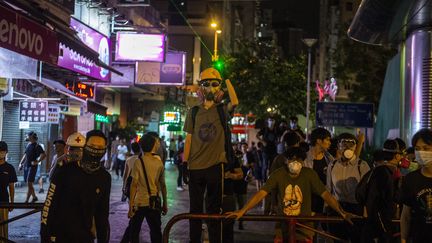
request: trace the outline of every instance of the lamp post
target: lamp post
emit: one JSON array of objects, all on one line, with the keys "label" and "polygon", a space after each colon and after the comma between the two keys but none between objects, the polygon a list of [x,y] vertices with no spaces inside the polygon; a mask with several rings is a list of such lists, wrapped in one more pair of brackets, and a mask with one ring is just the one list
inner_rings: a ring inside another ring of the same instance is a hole
[{"label": "lamp post", "polygon": [[214,55],[212,57],[212,61],[218,61],[218,56],[217,52],[218,50],[218,34],[221,34],[222,32],[221,30],[217,29],[217,24],[213,22],[212,24],[211,22],[211,26],[214,30],[215,28],[214,39]]},{"label": "lamp post", "polygon": [[310,107],[310,92],[311,72],[311,55],[312,47],[317,41],[317,39],[307,38],[306,39],[302,39],[303,43],[307,46],[308,46],[308,69],[307,88],[307,95],[306,114],[306,136],[308,136],[309,132],[309,127]]}]

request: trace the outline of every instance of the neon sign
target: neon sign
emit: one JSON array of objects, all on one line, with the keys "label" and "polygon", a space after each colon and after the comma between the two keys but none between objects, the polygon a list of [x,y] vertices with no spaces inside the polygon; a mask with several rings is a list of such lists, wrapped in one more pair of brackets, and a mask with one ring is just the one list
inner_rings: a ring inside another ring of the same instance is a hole
[{"label": "neon sign", "polygon": [[67,89],[71,90],[76,96],[81,98],[85,99],[89,98],[90,99],[94,97],[94,86],[86,84],[79,82],[67,82],[65,85]]},{"label": "neon sign", "polygon": [[164,112],[163,122],[166,123],[171,123],[169,124],[178,123],[180,122],[180,112]]},{"label": "neon sign", "polygon": [[109,123],[109,120],[108,116],[104,116],[99,114],[95,114],[95,121],[105,123]]}]

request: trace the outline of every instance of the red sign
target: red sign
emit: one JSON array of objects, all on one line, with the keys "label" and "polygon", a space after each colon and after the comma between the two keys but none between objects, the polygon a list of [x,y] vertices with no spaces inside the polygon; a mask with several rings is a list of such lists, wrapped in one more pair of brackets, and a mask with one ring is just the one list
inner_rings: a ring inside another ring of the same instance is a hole
[{"label": "red sign", "polygon": [[45,27],[17,13],[4,7],[0,6],[0,47],[2,47],[27,56],[35,59],[56,65],[58,56],[58,42],[56,33]]},{"label": "red sign", "polygon": [[94,97],[94,86],[86,84],[79,82],[67,82],[65,85],[67,89],[71,90],[76,96],[85,99],[90,98],[90,99]]}]

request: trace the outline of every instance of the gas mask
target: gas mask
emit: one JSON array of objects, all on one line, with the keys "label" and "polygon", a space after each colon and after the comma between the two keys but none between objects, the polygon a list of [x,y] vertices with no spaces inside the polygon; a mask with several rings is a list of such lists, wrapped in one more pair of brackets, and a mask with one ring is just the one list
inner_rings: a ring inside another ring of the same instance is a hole
[{"label": "gas mask", "polygon": [[410,167],[410,162],[411,164],[410,160],[406,159],[408,158],[403,157],[399,163],[399,167],[406,169]]},{"label": "gas mask", "polygon": [[348,160],[356,159],[354,158],[356,157],[355,155],[356,141],[353,139],[341,139],[338,146],[340,151],[341,149],[343,157]]},{"label": "gas mask", "polygon": [[220,103],[222,100],[224,93],[221,89],[221,81],[217,79],[208,79],[204,80],[200,80],[200,87],[197,92],[197,94],[201,102],[208,101],[213,101],[216,103]]},{"label": "gas mask", "polygon": [[291,174],[293,174],[298,175],[300,172],[302,168],[302,163],[297,161],[293,161],[288,164],[288,168]]},{"label": "gas mask", "polygon": [[87,145],[84,147],[82,159],[80,165],[86,173],[92,174],[93,173],[98,170],[101,166],[101,160],[105,154],[106,150],[106,148],[100,149],[91,147]]},{"label": "gas mask", "polygon": [[417,161],[419,165],[423,166],[427,166],[431,165],[432,159],[432,151],[415,151],[415,155],[416,161]]}]

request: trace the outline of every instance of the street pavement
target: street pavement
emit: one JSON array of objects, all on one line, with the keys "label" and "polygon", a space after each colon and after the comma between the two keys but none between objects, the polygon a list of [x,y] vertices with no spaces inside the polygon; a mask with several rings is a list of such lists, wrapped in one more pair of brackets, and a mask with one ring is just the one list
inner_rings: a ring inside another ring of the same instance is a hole
[{"label": "street pavement", "polygon": [[[112,174],[112,184],[110,204],[110,214],[111,238],[110,242],[120,242],[125,229],[129,221],[127,217],[128,207],[127,202],[121,202],[121,192],[122,180],[117,178],[114,172]],[[189,194],[187,190],[180,192],[176,190],[177,168],[167,161],[166,168],[166,180],[168,191],[168,204],[169,210],[167,215],[162,217],[162,231],[169,219],[176,215],[182,213],[187,213],[189,209]],[[31,243],[40,242],[39,232],[40,228],[40,212],[16,221],[9,224],[9,237],[11,241],[26,243]],[[244,243],[268,243],[273,242],[274,223],[270,222],[244,222],[244,226],[245,230],[238,230],[237,222],[235,225],[235,242]],[[171,230],[169,243],[181,243],[188,242],[189,224],[186,219],[175,224]],[[149,230],[145,220],[141,229],[140,242],[146,243],[150,241]],[[26,186],[21,187],[16,187],[15,202],[24,202],[26,193]],[[10,213],[10,218],[30,210],[16,209]],[[258,206],[248,213],[255,214],[262,214],[262,209]],[[250,184],[248,189],[249,193],[249,199],[256,190],[253,184]],[[37,194],[39,202],[43,202],[46,193]],[[47,182],[44,185],[45,193],[48,186]],[[39,191],[39,186],[35,184],[35,189]]]}]

